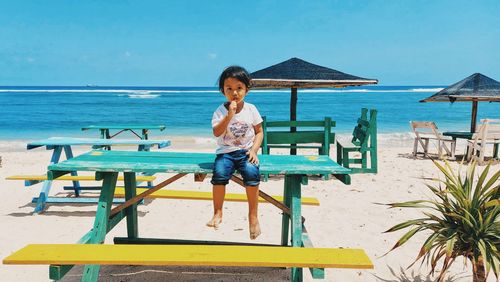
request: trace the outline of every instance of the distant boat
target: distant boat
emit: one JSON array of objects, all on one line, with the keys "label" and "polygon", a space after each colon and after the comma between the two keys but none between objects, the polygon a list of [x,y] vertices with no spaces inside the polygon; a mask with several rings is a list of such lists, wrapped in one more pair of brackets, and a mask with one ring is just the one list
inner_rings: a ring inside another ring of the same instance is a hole
[{"label": "distant boat", "polygon": [[87,84],[86,87],[97,87],[97,85],[93,84]]}]

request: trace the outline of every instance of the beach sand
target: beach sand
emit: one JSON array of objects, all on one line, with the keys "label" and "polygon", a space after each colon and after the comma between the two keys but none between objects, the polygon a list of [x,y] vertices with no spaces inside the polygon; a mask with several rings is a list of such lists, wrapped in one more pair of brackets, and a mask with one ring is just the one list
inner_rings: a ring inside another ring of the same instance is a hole
[{"label": "beach sand", "polygon": [[[363,248],[376,266],[373,270],[337,269],[326,269],[325,281],[434,281],[437,276],[429,276],[429,267],[418,264],[406,270],[414,260],[426,236],[418,235],[400,248],[384,256],[404,232],[384,234],[385,230],[402,221],[419,217],[420,212],[416,210],[389,209],[385,206],[377,204],[422,199],[431,197],[422,177],[437,177],[439,172],[429,159],[411,158],[412,143],[408,140],[397,145],[381,142],[379,153],[379,174],[353,174],[351,185],[345,185],[336,179],[324,180],[312,176],[307,186],[303,187],[303,196],[318,197],[321,206],[303,206],[303,214],[310,237],[315,247]],[[22,181],[6,181],[5,176],[17,174],[39,174],[44,172],[49,161],[51,152],[41,148],[29,151],[25,150],[26,141],[2,141],[0,145],[1,166],[0,171],[0,197],[3,201],[0,207],[0,258],[4,258],[13,252],[30,243],[74,243],[92,227],[95,213],[95,205],[49,205],[45,212],[38,215],[33,213],[32,197],[38,196],[41,184],[25,188]],[[156,199],[147,201],[138,207],[139,221],[139,235],[143,237],[214,240],[280,244],[281,212],[270,204],[260,204],[259,212],[262,235],[254,241],[250,240],[248,234],[247,205],[243,203],[226,202],[224,208],[224,220],[218,231],[204,225],[211,218],[212,206],[210,201]],[[103,266],[100,272],[102,281],[283,281],[290,279],[290,269],[195,267],[163,267]],[[2,281],[48,281],[48,266],[24,265],[0,265],[0,275]],[[213,152],[213,143],[208,140],[178,143],[174,141],[168,151],[184,151]],[[194,182],[192,177],[185,177],[168,187],[177,189],[212,191],[208,176],[203,183]],[[451,268],[448,281],[472,281],[470,263],[468,268],[463,267],[462,260],[457,260]],[[278,195],[282,194],[283,178],[273,177],[270,181],[261,183],[261,189],[269,194]],[[106,243],[111,244],[114,236],[126,236],[126,226],[124,220],[107,235]],[[75,267],[62,281],[79,281],[81,277],[81,267]],[[226,191],[230,193],[244,193],[243,188],[231,183]],[[52,190],[51,195],[65,196],[59,181]],[[304,281],[312,281],[310,271],[304,269]],[[495,281],[494,274],[490,273],[488,281]],[[83,148],[77,148],[75,155],[84,152]],[[158,175],[159,179],[164,179],[169,175]],[[452,166],[459,167],[458,162],[452,162]]]}]

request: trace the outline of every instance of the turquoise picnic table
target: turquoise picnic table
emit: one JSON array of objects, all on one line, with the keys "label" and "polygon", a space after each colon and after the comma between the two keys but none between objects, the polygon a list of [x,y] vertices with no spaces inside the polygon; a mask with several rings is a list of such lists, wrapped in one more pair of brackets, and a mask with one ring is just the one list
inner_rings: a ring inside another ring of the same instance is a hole
[{"label": "turquoise picnic table", "polygon": [[[50,164],[55,164],[59,162],[63,149],[67,159],[73,158],[72,146],[90,146],[94,149],[104,148],[108,148],[112,146],[138,146],[138,151],[149,151],[151,147],[156,146],[160,149],[171,145],[169,140],[141,140],[119,139],[78,138],[68,137],[52,137],[50,138],[31,142],[27,144],[27,149],[29,150],[45,146],[47,150],[53,150],[50,162]],[[80,197],[80,190],[87,188],[91,189],[91,187],[81,187],[79,181],[73,181],[73,186],[64,188],[74,190],[76,198],[62,197],[49,197],[49,193],[52,186],[52,180],[45,180],[39,196],[32,199],[32,203],[36,203],[35,212],[38,213],[44,210],[46,203],[96,203],[98,199],[92,198],[84,198]],[[25,180],[26,185],[33,185],[41,181],[39,180]],[[77,171],[71,173],[72,176],[77,176]]]},{"label": "turquoise picnic table", "polygon": [[[148,140],[148,135],[150,130],[157,130],[162,131],[167,127],[164,125],[140,124],[124,124],[120,125],[114,124],[103,124],[99,125],[91,125],[83,127],[81,131],[90,130],[99,130],[101,138],[106,139],[110,139],[124,132],[129,131],[140,139],[144,140]],[[116,133],[111,134],[111,130],[116,130]],[[140,134],[136,132],[136,131],[140,131]]]},{"label": "turquoise picnic table", "polygon": [[[127,237],[113,239],[116,244],[195,244],[200,241],[166,239],[140,238],[138,225],[137,202],[142,196],[136,194],[136,173],[176,173],[172,177],[157,185],[153,190],[163,187],[188,174],[202,175],[211,174],[215,155],[206,153],[197,153],[122,151],[109,151],[95,150],[59,163],[51,164],[48,168],[49,179],[55,179],[69,173],[75,173],[79,171],[90,171],[96,173],[96,178],[103,180],[103,186],[100,193],[94,224],[91,230],[80,239],[77,243],[86,244],[100,244],[104,242],[106,234],[123,219],[126,218],[127,226]],[[289,213],[284,212],[282,217],[281,246],[302,247],[313,247],[304,225],[304,219],[301,214],[301,202],[302,184],[307,184],[308,175],[331,174],[345,184],[350,184],[350,170],[339,165],[327,156],[279,155],[260,155],[260,174],[284,175],[284,205]],[[125,202],[111,210],[118,173],[124,173],[125,183]],[[85,265],[82,281],[96,281],[100,267],[98,264]],[[50,271],[52,279],[60,279],[74,265],[52,265]],[[302,268],[293,267],[292,272],[292,281],[302,281]],[[312,276],[317,278],[324,276],[324,269],[311,269]],[[215,244],[239,244],[228,242],[209,242]],[[289,229],[291,233],[290,243],[288,237]]]}]

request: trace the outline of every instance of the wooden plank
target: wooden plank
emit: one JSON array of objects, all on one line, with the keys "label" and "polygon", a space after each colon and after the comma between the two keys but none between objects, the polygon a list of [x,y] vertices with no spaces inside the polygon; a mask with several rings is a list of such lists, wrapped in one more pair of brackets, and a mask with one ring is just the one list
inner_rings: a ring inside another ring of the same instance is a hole
[{"label": "wooden plank", "polygon": [[[155,192],[145,197],[146,198],[157,198],[172,199],[195,200],[212,200],[212,192],[197,191],[179,190],[162,189]],[[246,194],[226,193],[225,196],[225,201],[243,202],[247,202]],[[319,199],[312,197],[302,197],[302,205],[308,205],[319,206],[320,204]],[[116,188],[115,193],[115,197],[123,197],[125,193],[123,188]],[[275,199],[283,203],[283,196],[271,196]],[[142,189],[138,188],[137,191],[139,194],[149,189]],[[268,203],[263,198],[259,198],[259,202]]]},{"label": "wooden plank", "polygon": [[[14,176],[9,176],[4,179],[8,180],[35,180],[42,181],[47,180],[47,175],[12,175]],[[82,176],[81,175],[77,176],[73,176],[65,175],[52,180],[58,180],[81,181],[98,181],[94,175]],[[156,178],[156,176],[137,176],[137,181],[154,181]],[[124,178],[124,177],[119,175],[118,180],[123,182]]]},{"label": "wooden plank", "polygon": [[299,131],[295,132],[275,131],[268,131],[267,134],[268,141],[267,139],[268,144],[282,144],[303,143],[322,143],[324,140],[324,131]]},{"label": "wooden plank", "polygon": [[82,131],[92,129],[157,129],[161,131],[165,129],[166,127],[165,125],[161,125],[143,124],[119,124],[121,125],[113,124],[102,124],[98,125],[92,125],[86,126],[82,128]]},{"label": "wooden plank", "polygon": [[[215,154],[201,153],[191,153],[161,152],[157,151],[151,152],[129,151],[108,151],[94,150],[71,159],[55,164],[49,166],[49,170],[58,171],[121,171],[145,172],[149,173],[170,172],[174,173],[178,172],[189,173],[212,173],[213,165],[215,158]],[[334,162],[327,156],[311,156],[299,155],[295,156],[285,155],[259,155],[261,174],[269,173],[272,174],[347,174],[351,171]]]},{"label": "wooden plank", "polygon": [[133,145],[142,146],[148,146],[148,147],[156,145],[160,148],[170,146],[171,141],[167,140],[148,140],[126,139],[110,139],[88,138],[59,137],[53,137],[51,138],[45,139],[31,142],[27,144],[27,149],[31,149],[43,146],[69,146],[78,145],[101,146],[129,146]]},{"label": "wooden plank", "polygon": [[311,248],[298,248],[286,247],[207,245],[113,245],[91,244],[30,244],[2,260],[4,264],[26,264],[93,265],[184,265],[217,266],[280,267],[348,268],[363,269],[372,269],[373,265],[364,251],[359,249]]}]

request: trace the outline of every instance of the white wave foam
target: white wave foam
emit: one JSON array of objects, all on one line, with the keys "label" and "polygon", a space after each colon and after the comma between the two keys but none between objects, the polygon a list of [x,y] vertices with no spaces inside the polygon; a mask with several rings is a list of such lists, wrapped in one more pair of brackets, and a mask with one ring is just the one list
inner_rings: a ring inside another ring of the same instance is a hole
[{"label": "white wave foam", "polygon": [[413,92],[438,92],[444,89],[445,88],[415,88],[410,90]]},{"label": "white wave foam", "polygon": [[147,99],[156,98],[160,96],[159,94],[128,94],[127,96],[130,98],[136,98]]},{"label": "white wave foam", "polygon": [[[119,89],[0,89],[0,92],[10,92],[14,93],[18,92],[33,93],[114,93],[138,95],[138,93],[147,92],[147,94],[159,94],[157,95],[173,93],[218,93],[218,90],[202,90],[190,89],[168,90],[141,90]],[[373,92],[382,93],[405,92],[438,92],[444,88],[423,88],[401,89],[365,89],[361,88],[359,89],[300,89],[299,91],[303,93],[362,93]],[[255,93],[289,93],[290,89],[270,89],[268,90],[260,89],[251,91]]]}]

